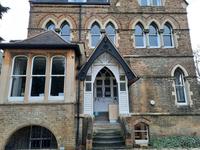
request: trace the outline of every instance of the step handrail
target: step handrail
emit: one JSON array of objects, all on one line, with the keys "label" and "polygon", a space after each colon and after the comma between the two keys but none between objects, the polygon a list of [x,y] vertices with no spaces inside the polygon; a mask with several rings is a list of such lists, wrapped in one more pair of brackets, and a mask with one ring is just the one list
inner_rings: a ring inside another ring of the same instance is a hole
[{"label": "step handrail", "polygon": [[85,145],[86,150],[92,150],[93,136],[93,118],[91,117],[87,117],[83,119],[83,124],[82,137],[83,145]]},{"label": "step handrail", "polygon": [[133,140],[132,136],[131,131],[128,126],[128,124],[126,120],[126,117],[121,117],[119,118],[122,131],[122,135],[125,141],[125,144],[127,148],[132,148],[133,146]]}]

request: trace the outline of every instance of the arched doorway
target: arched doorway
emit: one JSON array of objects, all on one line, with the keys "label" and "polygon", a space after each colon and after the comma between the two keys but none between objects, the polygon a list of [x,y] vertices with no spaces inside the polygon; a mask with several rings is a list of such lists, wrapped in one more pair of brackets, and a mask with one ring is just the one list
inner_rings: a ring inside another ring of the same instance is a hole
[{"label": "arched doorway", "polygon": [[43,149],[49,149],[53,150],[54,149],[58,149],[58,147],[56,139],[54,135],[47,129],[43,127],[32,125],[34,126],[30,126],[22,128],[16,131],[9,139],[5,147],[5,150],[9,150],[24,149],[32,149],[36,150]]},{"label": "arched doorway", "polygon": [[[114,75],[113,74],[107,67],[103,67],[98,73],[94,82],[94,86],[93,84],[94,90],[93,89],[94,93],[94,115],[95,117],[101,119],[106,120],[108,119],[109,111],[109,105],[114,104],[117,106],[118,106],[118,85]],[[116,111],[117,111],[116,113],[118,112],[118,108]]]}]

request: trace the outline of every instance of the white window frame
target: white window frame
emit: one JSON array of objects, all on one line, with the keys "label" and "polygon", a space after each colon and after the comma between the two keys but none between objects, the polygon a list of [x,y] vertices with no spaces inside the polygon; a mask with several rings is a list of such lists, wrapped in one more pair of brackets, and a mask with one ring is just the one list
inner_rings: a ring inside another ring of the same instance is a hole
[{"label": "white window frame", "polygon": [[[137,46],[136,43],[136,36],[142,36],[140,35],[135,34],[135,31],[133,36],[134,38],[134,47],[137,48],[146,48],[147,44],[146,43],[146,34],[145,34],[143,30],[143,39],[144,46]],[[142,25],[142,29],[144,30],[144,27]],[[136,24],[135,27],[138,25],[141,26],[138,24]]]},{"label": "white window frame", "polygon": [[[69,22],[65,21],[64,20],[60,27],[60,35],[64,40],[66,39],[62,37],[70,37],[68,38],[70,39],[65,41],[70,42],[72,40],[71,31],[71,24],[70,26]],[[68,25],[70,30],[69,32],[71,33],[64,35],[62,35],[62,30],[64,26],[62,25]],[[61,29],[61,27],[62,27],[62,28]]]},{"label": "white window frame", "polygon": [[[174,48],[175,47],[175,43],[174,38],[173,29],[171,25],[170,24],[171,28],[170,26],[171,32],[171,34],[165,34],[164,35],[164,30],[162,36],[163,44],[163,48]],[[172,46],[165,46],[164,41],[164,37],[165,35],[168,36],[170,36],[172,41]],[[164,26],[166,25],[165,23]]]},{"label": "white window frame", "polygon": [[159,7],[163,5],[163,4],[162,0],[157,0],[157,4],[159,5],[154,5],[153,2],[153,0],[147,0],[147,5],[143,5],[142,2],[142,0],[140,0],[139,4],[140,2],[140,6],[145,6],[143,7],[148,6]]},{"label": "white window frame", "polygon": [[108,22],[106,25],[105,31],[106,29],[110,23],[111,25],[115,31],[115,33],[113,34],[107,34],[107,35],[111,41],[112,43],[112,38],[111,40],[110,36],[114,36],[114,39],[113,44],[117,45],[116,44],[116,38],[117,36],[116,29],[115,25],[111,22]]},{"label": "white window frame", "polygon": [[[66,58],[65,57],[61,55],[56,55],[58,56],[53,56],[51,59],[51,63],[50,74],[50,79],[49,90],[49,94],[48,92],[49,97],[48,100],[51,101],[58,101],[56,100],[60,101],[64,101],[65,89],[64,91],[65,87],[66,73]],[[63,95],[61,96],[51,96],[51,89],[52,81],[52,77],[64,77],[64,81],[63,85],[64,83]],[[56,57],[60,58],[58,57],[64,58],[64,74],[62,75],[52,75],[53,58],[54,59]]]},{"label": "white window frame", "polygon": [[[149,141],[149,129],[148,125],[142,122],[139,122],[145,124],[147,129],[145,130],[135,130],[135,127],[137,124],[134,126],[134,136],[136,132],[137,133],[146,133],[146,136],[147,140],[143,139],[139,140],[134,139],[136,144],[141,145],[148,145]],[[138,122],[138,124],[139,124],[139,123]]]},{"label": "white window frame", "polygon": [[[160,43],[161,39],[160,41],[160,36],[158,27],[156,24],[157,36],[157,42],[158,46],[151,46],[150,43],[150,36],[151,36],[149,31],[148,35],[148,47],[151,48],[160,48],[161,44]],[[149,27],[151,25],[150,23]],[[152,24],[152,26],[153,26],[153,25]],[[154,27],[155,27],[155,26],[154,25]],[[153,34],[152,33],[152,35],[153,35]],[[155,36],[155,35],[154,34],[154,36]]]},{"label": "white window frame", "polygon": [[[47,77],[46,73],[47,71],[47,64],[48,66],[47,61],[47,57],[42,55],[36,55],[38,56],[34,56],[32,59],[31,70],[31,74],[30,85],[29,98],[30,102],[39,102],[43,101],[45,96],[45,87],[47,80],[46,76]],[[43,92],[44,95],[38,96],[31,96],[32,86],[32,81],[33,77],[44,77],[45,78],[44,89],[44,94]],[[34,59],[38,57],[42,57],[45,58],[46,63],[45,70],[45,74],[43,75],[33,75]]]},{"label": "white window frame", "polygon": [[[23,102],[24,100],[24,96],[22,97],[11,96],[12,89],[13,77],[26,77],[26,81],[27,79],[27,76],[28,62],[29,59],[28,58],[26,55],[18,55],[14,57],[12,61],[12,66],[10,78],[10,83],[9,88],[10,86],[8,94],[8,101],[11,102]],[[26,71],[26,75],[13,75],[14,68],[15,60],[17,57],[26,57],[27,59]],[[24,93],[25,95],[26,87],[26,82],[25,83],[25,89]]]},{"label": "white window frame", "polygon": [[95,22],[92,23],[90,30],[90,41],[89,39],[90,43],[89,41],[90,45],[90,48],[94,48],[97,47],[98,44],[98,42],[96,46],[94,46],[92,44],[92,37],[95,36],[100,36],[99,40],[99,42],[102,36],[100,32],[100,34],[92,34],[91,31],[94,24],[96,24],[100,27],[99,28],[101,32],[101,27],[99,23],[95,21]]},{"label": "white window frame", "polygon": [[[175,73],[177,69],[180,69],[182,72],[183,78],[182,76],[183,80],[183,85],[176,85],[176,82],[174,81],[175,92],[176,100],[176,104],[180,106],[184,106],[188,105],[188,100],[186,88],[187,88],[186,84],[185,75],[181,68],[176,68],[176,70],[174,72],[174,76],[175,78]],[[176,87],[178,87],[176,86],[183,87],[185,99],[185,102],[178,102],[177,93]]]}]

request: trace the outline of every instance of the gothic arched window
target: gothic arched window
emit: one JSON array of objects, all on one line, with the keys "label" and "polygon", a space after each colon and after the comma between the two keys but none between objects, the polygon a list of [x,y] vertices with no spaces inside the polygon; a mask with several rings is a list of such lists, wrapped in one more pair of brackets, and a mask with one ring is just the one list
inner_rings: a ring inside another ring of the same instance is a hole
[{"label": "gothic arched window", "polygon": [[173,31],[172,26],[168,23],[167,22],[164,26],[163,39],[163,40],[164,47],[173,47],[174,44],[173,39]]},{"label": "gothic arched window", "polygon": [[71,32],[69,23],[65,21],[65,22],[62,23],[61,28],[61,33],[60,31],[61,36],[64,40],[68,41],[72,40],[70,38],[70,34]]},{"label": "gothic arched window", "polygon": [[185,80],[183,71],[179,68],[177,68],[174,73],[175,81],[175,85],[176,93],[177,103],[181,103],[182,104],[187,103],[186,93]]},{"label": "gothic arched window", "polygon": [[110,22],[109,22],[106,27],[106,29],[105,29],[108,36],[111,40],[114,44],[115,43],[116,37],[116,31],[114,25]]},{"label": "gothic arched window", "polygon": [[93,24],[91,28],[91,34],[90,32],[91,36],[91,47],[94,47],[92,48],[96,47],[100,39],[101,35],[100,31],[100,27],[98,23],[96,22],[94,23]]},{"label": "gothic arched window", "polygon": [[140,23],[138,23],[135,27],[135,33],[134,31],[135,41],[135,47],[138,48],[144,48],[146,46],[145,41],[145,37],[143,25]]},{"label": "gothic arched window", "polygon": [[151,23],[153,24],[150,24],[149,29],[149,47],[155,48],[159,47],[159,37],[158,28],[156,24],[155,23]]},{"label": "gothic arched window", "polygon": [[50,30],[54,31],[55,29],[55,24],[51,21],[49,21],[46,25],[46,29],[49,30]]}]

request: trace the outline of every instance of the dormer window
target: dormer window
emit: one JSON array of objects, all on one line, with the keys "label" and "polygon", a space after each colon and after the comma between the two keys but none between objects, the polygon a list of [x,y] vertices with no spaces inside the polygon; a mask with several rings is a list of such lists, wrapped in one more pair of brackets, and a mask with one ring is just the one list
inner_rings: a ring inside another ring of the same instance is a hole
[{"label": "dormer window", "polygon": [[139,0],[140,6],[162,6],[162,4],[161,0]]}]

